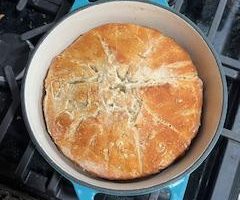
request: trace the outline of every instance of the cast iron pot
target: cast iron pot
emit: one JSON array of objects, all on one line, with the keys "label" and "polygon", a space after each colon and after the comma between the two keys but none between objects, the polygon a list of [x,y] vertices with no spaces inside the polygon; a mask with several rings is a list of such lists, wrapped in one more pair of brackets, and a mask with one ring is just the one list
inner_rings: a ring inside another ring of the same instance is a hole
[{"label": "cast iron pot", "polygon": [[[225,119],[227,102],[227,91],[225,78],[221,69],[221,65],[212,47],[197,27],[183,16],[171,10],[161,6],[150,3],[135,1],[112,1],[98,4],[78,10],[66,16],[49,31],[37,46],[30,60],[25,76],[22,91],[22,106],[25,121],[31,137],[37,148],[47,161],[60,173],[69,179],[88,187],[103,193],[126,196],[147,193],[160,189],[177,180],[186,174],[190,173],[199,166],[212,150],[223,128],[223,124]],[[155,175],[146,178],[124,182],[110,181],[90,176],[79,168],[62,154],[55,145],[48,134],[44,120],[42,105],[43,95],[43,84],[50,64],[52,59],[72,43],[77,37],[93,28],[110,22],[133,23],[161,30],[165,34],[173,38],[184,48],[190,53],[191,57],[197,68],[200,77],[203,81],[203,89],[204,93],[203,102],[203,109],[200,129],[197,136],[184,156],[165,170]]]}]

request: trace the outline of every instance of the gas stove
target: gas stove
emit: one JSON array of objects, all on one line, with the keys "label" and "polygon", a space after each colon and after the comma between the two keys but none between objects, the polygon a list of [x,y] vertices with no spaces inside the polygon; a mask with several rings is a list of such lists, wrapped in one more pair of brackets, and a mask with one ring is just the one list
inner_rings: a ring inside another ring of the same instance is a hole
[{"label": "gas stove", "polygon": [[[28,59],[37,43],[44,33],[50,29],[59,19],[69,12],[74,4],[74,0],[0,0],[0,164],[0,199],[64,199],[62,200],[78,199],[70,181],[66,179],[59,174],[48,164],[36,150],[30,139],[22,118],[19,93],[21,86],[21,82]],[[194,0],[196,1],[185,0],[167,1],[171,7],[189,18],[203,31],[214,46],[218,53],[223,65],[227,80],[229,101],[228,104],[228,113],[225,123],[225,127],[217,144],[211,153],[201,166],[186,178],[185,182],[186,186],[182,187],[180,192],[184,192],[184,199],[190,200],[195,199],[237,199],[240,191],[239,165],[240,157],[240,56],[240,0]],[[121,197],[111,196],[104,194],[97,194],[95,200],[105,199],[106,200],[116,199],[135,200],[166,200],[171,199],[171,187],[153,193],[134,197]]]}]

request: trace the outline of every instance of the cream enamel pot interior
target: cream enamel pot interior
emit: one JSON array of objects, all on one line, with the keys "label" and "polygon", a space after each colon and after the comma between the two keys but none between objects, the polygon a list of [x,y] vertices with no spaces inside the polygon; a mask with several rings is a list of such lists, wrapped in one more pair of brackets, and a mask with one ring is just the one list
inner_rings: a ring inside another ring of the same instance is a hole
[{"label": "cream enamel pot interior", "polygon": [[[212,48],[193,24],[183,17],[166,8],[145,2],[131,1],[114,1],[97,4],[76,11],[68,15],[57,24],[42,40],[38,45],[29,62],[28,68],[26,71],[24,83],[22,90],[22,104],[25,121],[31,137],[38,149],[49,163],[64,176],[79,183],[103,192],[121,195],[130,195],[149,192],[155,189],[161,188],[174,181],[186,173],[189,173],[197,167],[206,157],[214,146],[223,127],[226,112],[227,98],[225,79],[221,72],[220,65]],[[80,35],[97,26],[110,22],[133,23],[161,30],[165,34],[173,38],[183,47],[189,52],[198,70],[200,78],[203,80],[204,92],[202,120],[200,129],[197,136],[184,156],[165,170],[155,175],[142,179],[124,182],[109,181],[92,177],[77,167],[58,150],[48,134],[45,125],[42,107],[43,94],[43,84],[49,66],[52,59],[67,47]]]}]

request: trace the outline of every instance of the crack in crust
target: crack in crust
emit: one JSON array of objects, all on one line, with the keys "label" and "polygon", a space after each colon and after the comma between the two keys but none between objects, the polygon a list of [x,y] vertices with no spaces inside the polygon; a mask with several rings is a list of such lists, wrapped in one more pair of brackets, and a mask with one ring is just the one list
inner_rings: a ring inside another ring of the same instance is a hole
[{"label": "crack in crust", "polygon": [[144,106],[147,112],[153,117],[153,121],[157,124],[161,124],[170,129],[174,132],[178,134],[184,141],[184,144],[186,148],[188,147],[189,143],[189,139],[186,139],[183,133],[180,131],[173,125],[166,120],[159,116],[157,116],[153,113],[151,111],[147,105],[145,103]]},{"label": "crack in crust", "polygon": [[139,133],[136,127],[133,127],[134,134],[134,138],[135,144],[137,151],[138,163],[140,175],[141,174],[143,173],[143,167],[144,163],[143,162],[143,158],[142,154],[143,152],[141,151],[140,144],[140,138]]}]

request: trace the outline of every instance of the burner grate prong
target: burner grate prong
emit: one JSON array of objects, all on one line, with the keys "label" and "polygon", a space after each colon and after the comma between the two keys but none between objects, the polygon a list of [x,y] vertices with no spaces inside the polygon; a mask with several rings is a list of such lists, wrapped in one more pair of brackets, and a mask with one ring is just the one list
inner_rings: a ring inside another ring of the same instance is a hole
[{"label": "burner grate prong", "polygon": [[35,152],[35,148],[31,141],[30,141],[20,161],[15,171],[15,174],[23,181],[21,182],[25,182],[25,179],[27,175],[28,171],[28,167],[32,160],[33,156]]},{"label": "burner grate prong", "polygon": [[50,28],[53,24],[54,23],[50,23],[45,25],[44,25],[31,30],[26,32],[21,35],[21,39],[24,40],[28,40],[33,38],[39,35],[44,33],[50,29]]},{"label": "burner grate prong", "polygon": [[234,131],[228,130],[229,129],[224,129],[221,134],[223,136],[234,141],[239,143],[240,145],[240,134],[239,134]]},{"label": "burner grate prong", "polygon": [[228,0],[220,0],[220,1],[217,8],[212,24],[208,33],[208,38],[212,43],[215,38],[216,33],[222,19],[225,8]]},{"label": "burner grate prong", "polygon": [[19,1],[16,6],[16,8],[18,11],[22,11],[26,6],[28,2],[28,0],[19,0]]},{"label": "burner grate prong", "polygon": [[7,66],[4,68],[5,76],[6,74],[6,79],[9,85],[13,100],[7,112],[0,125],[0,143],[1,143],[15,115],[15,114],[20,102],[19,90],[14,74],[11,66]]},{"label": "burner grate prong", "polygon": [[59,185],[62,178],[62,176],[56,172],[54,172],[48,184],[47,189],[48,193],[52,196],[56,196],[59,190]]},{"label": "burner grate prong", "polygon": [[177,12],[180,12],[180,10],[183,4],[184,0],[177,0],[174,7]]},{"label": "burner grate prong", "polygon": [[157,191],[150,194],[149,199],[150,200],[160,200],[158,199],[165,200],[170,200],[171,198],[170,190],[166,189],[162,189],[162,190]]},{"label": "burner grate prong", "polygon": [[240,71],[240,61],[232,58],[230,57],[225,56],[221,55],[220,57],[223,64],[229,66],[229,67],[234,69]]}]

